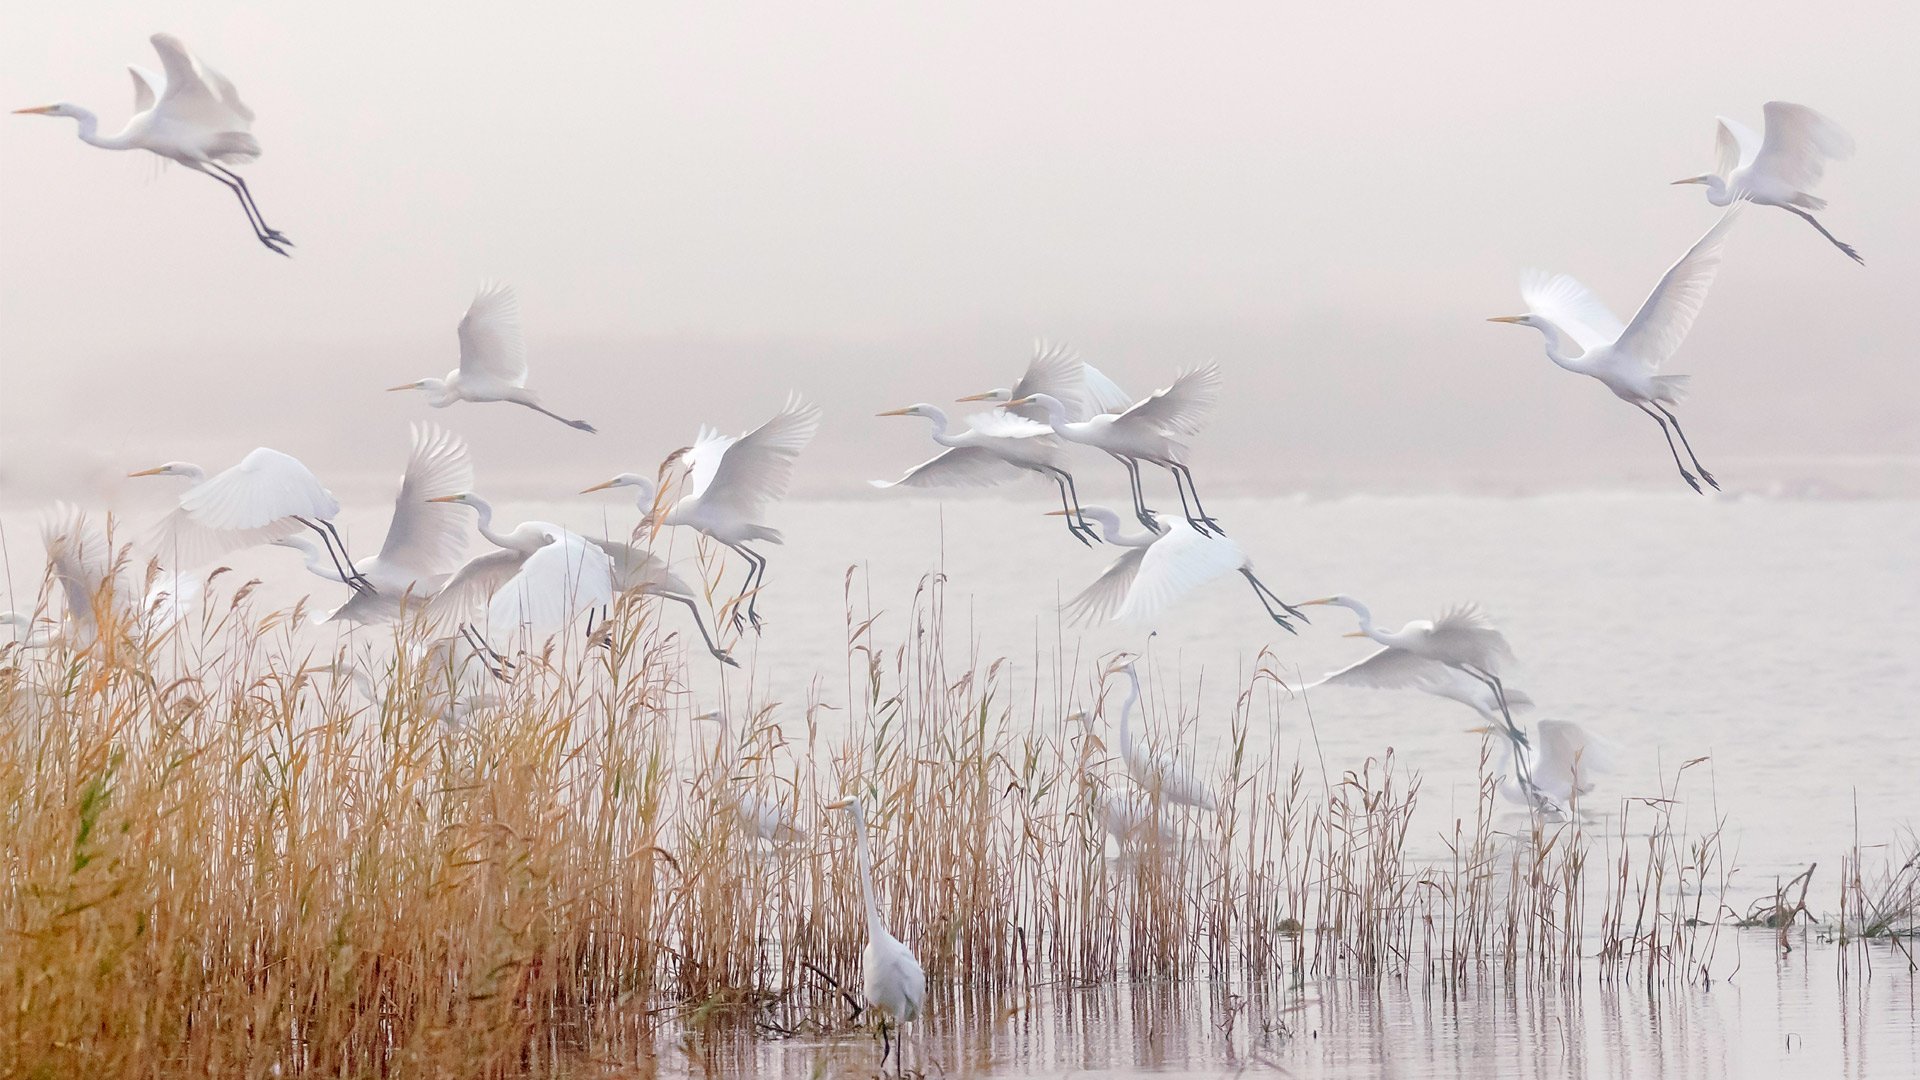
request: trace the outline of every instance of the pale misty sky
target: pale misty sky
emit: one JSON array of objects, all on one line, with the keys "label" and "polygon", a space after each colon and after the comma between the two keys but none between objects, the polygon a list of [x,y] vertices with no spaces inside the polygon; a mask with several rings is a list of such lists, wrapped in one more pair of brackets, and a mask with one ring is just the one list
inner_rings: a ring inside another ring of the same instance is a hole
[{"label": "pale misty sky", "polygon": [[[1654,426],[1595,384],[1552,368],[1532,331],[1482,321],[1518,310],[1516,275],[1527,264],[1575,272],[1625,315],[1718,212],[1671,180],[1710,168],[1716,112],[1758,127],[1769,97],[1813,104],[1853,132],[1861,152],[1828,172],[1826,223],[1868,259],[1860,269],[1788,214],[1761,207],[1741,221],[1705,312],[1673,367],[1697,378],[1683,417],[1702,457],[1733,488],[1815,475],[1863,488],[1920,490],[1914,342],[1920,338],[1920,124],[1916,4],[1475,4],[1379,9],[1371,5],[711,5],[235,4],[146,2],[14,5],[0,47],[0,105],[79,102],[117,131],[131,105],[126,63],[158,67],[146,36],[167,29],[232,78],[255,111],[265,157],[247,172],[267,219],[299,245],[285,262],[252,242],[231,196],[204,177],[80,145],[70,121],[0,115],[0,502],[116,498],[125,470],[179,457],[222,467],[258,443],[296,452],[337,487],[400,469],[409,420],[432,416],[471,437],[484,481],[563,493],[620,468],[649,468],[706,420],[736,431],[761,421],[795,388],[825,405],[828,425],[796,481],[803,494],[853,495],[928,453],[925,424],[871,414],[1008,383],[1039,334],[1070,342],[1136,392],[1162,384],[1180,365],[1217,358],[1230,392],[1193,459],[1204,486],[1229,491],[1679,487]],[[556,408],[600,425],[591,438],[507,405],[428,410],[420,397],[379,391],[452,366],[456,320],[482,277],[515,284],[529,330],[534,383]]]}]

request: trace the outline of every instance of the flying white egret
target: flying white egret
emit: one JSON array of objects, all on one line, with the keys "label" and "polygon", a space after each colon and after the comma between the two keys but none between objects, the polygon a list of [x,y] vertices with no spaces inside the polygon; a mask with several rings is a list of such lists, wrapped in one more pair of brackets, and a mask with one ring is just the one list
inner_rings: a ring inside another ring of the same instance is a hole
[{"label": "flying white egret", "polygon": [[597,428],[583,420],[569,419],[544,407],[535,391],[526,386],[528,371],[525,339],[515,295],[510,285],[483,283],[458,327],[459,365],[443,378],[427,378],[388,388],[389,391],[426,390],[430,407],[444,408],[458,401],[479,402],[508,402],[521,405],[583,432],[595,433]]},{"label": "flying white egret", "polygon": [[1141,690],[1135,661],[1129,660],[1124,666],[1129,679],[1129,693],[1122,705],[1119,723],[1119,736],[1121,755],[1129,774],[1153,802],[1163,801],[1217,813],[1218,803],[1216,796],[1202,780],[1170,754],[1157,754],[1134,740],[1130,725],[1132,712],[1140,700]]},{"label": "flying white egret", "polygon": [[199,576],[157,571],[143,587],[124,546],[116,552],[105,529],[94,523],[85,512],[66,504],[57,504],[42,525],[42,537],[52,571],[65,599],[66,619],[76,630],[74,637],[81,644],[98,638],[103,620],[124,629],[158,634],[181,621],[197,606],[203,583]]},{"label": "flying white egret", "polygon": [[[1357,662],[1327,674],[1301,688],[1305,692],[1325,687],[1339,687],[1418,690],[1461,703],[1474,710],[1491,725],[1501,723],[1500,700],[1486,682],[1459,669],[1399,648],[1384,648]],[[1504,694],[1509,711],[1519,712],[1532,707],[1533,700],[1521,690],[1505,687]]]},{"label": "flying white egret", "polygon": [[[1508,800],[1537,810],[1562,815],[1570,812],[1576,800],[1591,793],[1597,787],[1594,776],[1608,769],[1605,757],[1597,741],[1583,728],[1574,722],[1545,719],[1536,722],[1532,748],[1522,747],[1517,752],[1525,761],[1517,761],[1513,776],[1508,774],[1505,761],[1517,754],[1510,738],[1499,739],[1501,761],[1496,770],[1498,792]],[[1503,733],[1492,727],[1471,728],[1474,734]]]},{"label": "flying white egret", "polygon": [[[464,493],[474,486],[474,474],[467,447],[463,439],[431,423],[412,427],[411,453],[395,500],[393,513],[379,554],[358,562],[361,574],[374,586],[374,591],[358,593],[326,618],[363,624],[392,621],[400,615],[403,604],[421,605],[458,569],[467,546],[468,526],[463,509],[436,501],[440,496]],[[308,570],[323,579],[344,583],[340,572],[315,544],[301,536],[286,536],[270,542],[302,552]]]},{"label": "flying white egret", "polygon": [[[1395,632],[1375,627],[1369,607],[1345,594],[1305,602],[1302,606],[1328,605],[1344,607],[1356,615],[1361,629],[1343,636],[1368,638],[1385,647],[1387,652],[1398,652],[1446,666],[1471,677],[1492,691],[1494,703],[1509,735],[1523,746],[1526,738],[1512,720],[1512,703],[1500,678],[1500,671],[1513,661],[1513,651],[1503,635],[1476,605],[1457,606],[1444,613],[1438,620],[1414,620]],[[1383,672],[1405,661],[1377,654],[1362,663],[1376,663]]]},{"label": "flying white egret", "polygon": [[156,84],[153,74],[130,65],[134,91],[134,113],[117,135],[99,135],[97,116],[90,110],[65,102],[14,111],[18,113],[72,118],[78,122],[78,138],[90,145],[111,150],[145,150],[216,179],[237,195],[257,239],[270,250],[286,256],[293,242],[266,224],[244,179],[228,167],[252,162],[262,154],[260,144],[249,130],[255,114],[241,101],[231,81],[188,52],[179,39],[163,32],[149,38],[165,69],[164,83]]},{"label": "flying white egret", "polygon": [[1202,532],[1223,532],[1203,508],[1186,459],[1189,450],[1179,437],[1195,435],[1220,394],[1222,379],[1218,364],[1210,363],[1182,372],[1173,383],[1117,413],[1096,415],[1084,421],[1074,421],[1071,407],[1051,394],[1041,393],[1012,399],[1004,407],[1015,408],[1032,403],[1044,410],[1051,429],[1065,440],[1103,450],[1127,468],[1137,518],[1151,529],[1152,512],[1145,505],[1138,463],[1144,460],[1167,469],[1173,476],[1186,519]]},{"label": "flying white egret", "polygon": [[719,647],[705,625],[699,610],[699,592],[673,570],[666,560],[635,544],[612,539],[589,537],[588,541],[602,550],[611,560],[615,593],[642,596],[653,596],[683,604],[688,608],[710,654],[725,665],[739,667],[738,662],[726,651]]},{"label": "flying white egret", "polygon": [[359,591],[372,591],[374,586],[356,569],[332,521],[340,509],[336,499],[298,458],[264,446],[248,453],[238,464],[210,477],[199,465],[177,461],[130,473],[129,477],[176,476],[187,478],[191,484],[180,496],[178,508],[163,521],[157,544],[171,552],[176,565],[185,568],[237,548],[264,543],[304,526],[318,534],[342,580]]},{"label": "flying white egret", "polygon": [[[1097,368],[1080,360],[1075,352],[1066,346],[1050,346],[1042,342],[1036,344],[1035,354],[1016,386],[999,388],[958,399],[963,402],[986,401],[1006,403],[1040,394],[1052,396],[1068,406],[1070,419],[1081,422],[1103,414],[1122,412],[1135,400]],[[1020,405],[1008,405],[1007,411],[1044,424],[1048,421],[1044,408],[1030,402]]]},{"label": "flying white egret", "polygon": [[1078,516],[1079,503],[1064,448],[1048,425],[1000,410],[968,416],[966,430],[949,434],[949,416],[935,405],[923,403],[883,412],[879,416],[919,416],[932,420],[932,440],[948,449],[912,469],[896,481],[871,481],[875,487],[993,486],[1029,473],[1047,477],[1057,485],[1070,532],[1088,546],[1094,542],[1092,528]]},{"label": "flying white egret", "polygon": [[[693,446],[676,451],[668,461],[680,460],[689,471],[686,491],[664,515],[663,524],[690,527],[736,552],[750,564],[739,596],[730,603],[735,631],[742,629],[741,604],[757,632],[762,625],[756,611],[757,592],[764,579],[767,559],[748,545],[755,542],[782,543],[780,532],[761,523],[769,504],[783,497],[790,483],[795,461],[816,434],[821,420],[820,410],[791,395],[782,411],[757,428],[736,439],[703,425]],[[621,485],[612,481],[600,487]]]},{"label": "flying white egret", "polygon": [[880,1027],[883,1040],[882,1069],[892,1049],[887,1030],[889,1017],[898,1025],[918,1019],[927,995],[926,973],[911,951],[888,931],[881,914],[872,881],[872,862],[869,850],[861,798],[850,795],[826,804],[826,810],[846,810],[853,823],[863,898],[867,914],[869,940],[862,954],[864,997],[868,1006],[881,1014]]},{"label": "flying white egret", "polygon": [[1766,102],[1764,139],[1737,121],[1718,116],[1715,171],[1672,182],[1676,185],[1705,184],[1708,199],[1714,206],[1726,206],[1742,198],[1763,205],[1775,206],[1801,217],[1857,264],[1865,262],[1853,247],[1837,239],[1811,213],[1826,208],[1827,201],[1810,193],[1822,177],[1827,159],[1842,160],[1854,154],[1854,139],[1833,121],[1809,107],[1781,101]]},{"label": "flying white egret", "polygon": [[1547,357],[1562,369],[1596,378],[1618,397],[1651,416],[1661,428],[1682,478],[1698,493],[1702,490],[1694,474],[1688,471],[1673,440],[1677,433],[1701,479],[1718,491],[1717,481],[1697,460],[1678,421],[1667,405],[1679,403],[1688,387],[1689,376],[1658,374],[1662,366],[1675,354],[1699,314],[1721,262],[1726,235],[1741,209],[1736,203],[1666,273],[1631,320],[1625,325],[1585,286],[1569,275],[1529,271],[1522,275],[1521,292],[1529,310],[1524,315],[1495,317],[1488,321],[1531,326],[1545,335]]},{"label": "flying white egret", "polygon": [[1196,589],[1229,572],[1238,572],[1248,581],[1270,619],[1286,631],[1297,633],[1286,615],[1307,619],[1304,614],[1281,599],[1255,575],[1252,561],[1232,538],[1199,531],[1186,520],[1170,515],[1152,514],[1154,534],[1122,534],[1119,515],[1104,506],[1088,505],[1082,511],[1101,526],[1105,542],[1129,549],[1063,609],[1069,622],[1084,625],[1104,620],[1149,622]]},{"label": "flying white egret", "polygon": [[[530,520],[503,534],[492,528],[493,509],[487,501],[468,491],[429,500],[468,506],[476,512],[478,532],[499,549],[470,560],[455,573],[427,605],[428,618],[437,626],[454,627],[497,662],[505,659],[491,641],[523,635],[528,644],[538,643],[560,631],[579,614],[612,602],[614,584],[611,558],[589,540],[559,526]],[[475,627],[476,620],[482,621],[484,630]]]},{"label": "flying white egret", "polygon": [[[770,844],[801,842],[809,838],[808,832],[796,824],[787,806],[782,803],[765,799],[742,782],[744,778],[734,777],[730,782],[727,797],[743,828]],[[736,748],[733,743],[730,720],[724,711],[714,710],[694,716],[695,721],[716,723],[719,728],[720,746],[718,756],[723,768],[732,771]]]}]

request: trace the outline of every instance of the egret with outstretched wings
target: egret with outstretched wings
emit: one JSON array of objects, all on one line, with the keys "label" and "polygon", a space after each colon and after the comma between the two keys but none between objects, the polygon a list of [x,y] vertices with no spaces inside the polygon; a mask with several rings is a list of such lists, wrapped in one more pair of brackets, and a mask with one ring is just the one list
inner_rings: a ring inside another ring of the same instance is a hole
[{"label": "egret with outstretched wings", "polygon": [[516,296],[509,285],[484,282],[458,326],[459,366],[442,378],[427,378],[388,388],[392,391],[425,390],[430,406],[441,409],[459,401],[478,402],[510,401],[584,432],[595,433],[594,426],[583,420],[569,419],[547,408],[533,389],[527,388],[528,368],[526,343]]}]

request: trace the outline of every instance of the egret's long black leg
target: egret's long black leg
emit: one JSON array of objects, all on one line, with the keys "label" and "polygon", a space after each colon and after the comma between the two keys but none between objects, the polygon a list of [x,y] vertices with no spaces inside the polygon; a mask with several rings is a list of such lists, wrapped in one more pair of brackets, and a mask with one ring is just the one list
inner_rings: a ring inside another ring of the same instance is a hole
[{"label": "egret's long black leg", "polygon": [[1130,488],[1137,520],[1151,532],[1157,535],[1161,529],[1150,509],[1145,506],[1143,485],[1137,460],[1117,455],[1113,455],[1127,470],[1129,476]]},{"label": "egret's long black leg", "polygon": [[719,648],[705,626],[694,598],[670,594],[661,594],[687,606],[711,655],[726,665],[738,667],[738,663],[725,651]]},{"label": "egret's long black leg", "polygon": [[375,589],[371,582],[362,575],[352,561],[346,545],[331,521],[321,519],[321,523],[332,537],[339,550],[340,558],[345,562],[349,575],[348,584],[352,585],[358,590],[363,589],[371,594]]},{"label": "egret's long black leg", "polygon": [[[766,559],[743,544],[727,544],[750,563],[749,572],[740,594],[734,602],[732,620],[736,632],[743,632],[745,623],[750,623],[758,633],[762,625],[756,611],[758,583],[763,582],[766,565]],[[739,606],[745,604],[744,616]]]},{"label": "egret's long black leg", "polygon": [[886,1021],[883,1016],[879,1023],[880,1029],[883,1041],[883,1053],[879,1063],[883,1072],[887,1060],[891,1053],[891,1044]]},{"label": "egret's long black leg", "polygon": [[1516,778],[1529,797],[1530,805],[1537,792],[1531,779],[1527,754],[1531,743],[1513,720],[1501,680],[1490,672],[1471,665],[1460,664],[1453,666],[1480,681],[1492,690],[1507,730],[1505,734],[1516,746],[1513,757]]},{"label": "egret's long black leg", "polygon": [[254,209],[247,196],[240,186],[224,175],[224,170],[201,169],[202,172],[228,188],[240,201],[256,239],[270,250],[287,257],[289,253],[279,246],[279,243],[262,230],[260,224],[254,217]]},{"label": "egret's long black leg", "polygon": [[1087,524],[1079,506],[1070,475],[1062,470],[1047,468],[1045,473],[1054,480],[1061,496],[1064,514],[1070,533],[1088,547],[1099,541],[1093,529]]},{"label": "egret's long black leg", "polygon": [[1172,466],[1176,473],[1176,478],[1184,478],[1188,490],[1191,494],[1194,507],[1198,515],[1198,520],[1210,527],[1216,534],[1225,536],[1224,529],[1204,509],[1189,467],[1181,462]]},{"label": "egret's long black leg", "polygon": [[1668,427],[1666,419],[1643,403],[1635,401],[1635,405],[1656,421],[1667,441],[1675,463],[1682,477],[1696,493],[1703,493],[1700,485],[1693,474],[1688,471],[1685,464],[1681,460],[1679,450]]},{"label": "egret's long black leg", "polygon": [[299,515],[293,515],[293,519],[312,530],[318,535],[327,554],[342,582],[351,586],[358,592],[360,587],[353,584],[353,576],[345,565],[343,566],[334,546],[332,537],[313,520]]},{"label": "egret's long black leg", "polygon": [[243,198],[250,206],[252,219],[256,221],[264,236],[289,247],[296,246],[285,235],[267,225],[263,215],[243,176],[215,163],[209,163],[209,167],[223,174],[235,183]]},{"label": "egret's long black leg", "polygon": [[470,624],[462,623],[460,629],[461,635],[474,650],[474,654],[491,675],[497,680],[505,682],[508,678],[505,670],[512,666],[510,661],[491,647]]},{"label": "egret's long black leg", "polygon": [[1196,531],[1206,536],[1209,531],[1202,522],[1196,518],[1194,511],[1190,508],[1185,487],[1178,472],[1173,465],[1162,462],[1163,466],[1172,474],[1180,501],[1183,515],[1190,526]]},{"label": "egret's long black leg", "polygon": [[1655,402],[1654,406],[1667,419],[1697,471],[1700,479],[1716,490],[1720,489],[1714,477],[1698,461],[1697,457],[1692,450],[1683,430],[1676,417],[1662,404]]},{"label": "egret's long black leg", "polygon": [[1249,581],[1268,616],[1283,629],[1291,633],[1297,634],[1297,630],[1288,622],[1285,615],[1275,610],[1267,595],[1266,591],[1250,571],[1243,568],[1240,572]]},{"label": "egret's long black leg", "polygon": [[1291,616],[1298,618],[1303,622],[1310,623],[1311,621],[1303,612],[1288,604],[1261,581],[1249,570],[1243,569],[1242,572],[1254,586],[1258,590],[1278,604]]},{"label": "egret's long black leg", "polygon": [[1804,219],[1857,264],[1864,265],[1864,260],[1853,247],[1841,241],[1825,228],[1811,213],[1794,206],[1782,204],[1784,208]]}]

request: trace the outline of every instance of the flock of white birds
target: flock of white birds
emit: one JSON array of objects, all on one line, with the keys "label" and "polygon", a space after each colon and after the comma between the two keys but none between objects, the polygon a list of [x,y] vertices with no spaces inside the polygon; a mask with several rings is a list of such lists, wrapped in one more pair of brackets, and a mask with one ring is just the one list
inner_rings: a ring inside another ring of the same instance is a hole
[{"label": "flock of white birds", "polygon": [[[153,539],[153,550],[175,570],[143,590],[87,515],[64,505],[49,517],[44,539],[65,602],[58,618],[0,614],[26,649],[91,640],[108,596],[133,626],[167,627],[194,603],[195,580],[182,572],[248,545],[294,548],[312,574],[351,591],[325,618],[359,626],[417,617],[459,684],[470,667],[482,672],[448,700],[450,718],[494,700],[486,681],[511,679],[516,655],[561,635],[623,596],[655,596],[686,606],[713,658],[736,664],[700,614],[705,593],[642,544],[589,538],[544,521],[496,528],[493,507],[478,495],[465,442],[437,425],[419,424],[381,549],[355,558],[334,524],[341,507],[310,468],[290,455],[262,446],[216,474],[179,461],[130,474],[181,478],[187,483]],[[1205,583],[1239,573],[1274,624],[1293,633],[1310,605],[1346,607],[1378,651],[1307,686],[1415,689],[1464,703],[1500,733],[1514,767],[1501,790],[1538,812],[1561,813],[1591,787],[1590,740],[1575,724],[1541,720],[1530,737],[1512,718],[1532,701],[1502,681],[1513,654],[1504,636],[1473,606],[1391,630],[1376,626],[1368,606],[1344,595],[1289,605],[1261,580],[1245,552],[1204,508],[1186,447],[1214,409],[1224,381],[1215,363],[1183,371],[1167,386],[1137,399],[1067,349],[1040,347],[1015,384],[957,399],[987,405],[958,424],[936,405],[920,403],[879,414],[925,418],[941,451],[880,488],[986,487],[1038,475],[1056,487],[1067,529],[1077,541],[1125,549],[1109,568],[1062,609],[1069,621],[1148,623]],[[1826,203],[1811,193],[1828,160],[1849,156],[1853,142],[1833,121],[1802,105],[1768,102],[1764,135],[1721,117],[1713,171],[1675,183],[1705,185],[1710,203],[1728,208],[1662,277],[1633,317],[1624,323],[1574,277],[1527,271],[1520,286],[1526,313],[1492,320],[1538,329],[1552,363],[1595,379],[1658,423],[1681,476],[1696,492],[1719,483],[1700,463],[1674,413],[1688,377],[1662,373],[1700,312],[1743,204],[1774,205],[1805,220],[1855,262],[1861,258],[1814,217]],[[636,538],[668,525],[690,528],[737,554],[747,569],[738,591],[715,612],[738,635],[763,625],[756,606],[769,562],[760,546],[782,542],[766,518],[820,424],[820,411],[795,396],[772,419],[736,438],[706,427],[661,467],[668,484],[627,472],[585,489],[633,488],[642,518]],[[252,116],[231,82],[167,34],[152,36],[164,75],[133,67],[134,113],[117,135],[101,135],[95,113],[64,102],[17,112],[76,119],[80,140],[103,149],[148,151],[215,179],[235,193],[260,244],[285,257],[293,241],[267,225],[245,180],[231,168],[259,157]],[[436,409],[462,402],[510,402],[591,434],[593,425],[550,410],[530,387],[521,317],[510,287],[482,287],[458,326],[459,364],[450,373],[390,388],[421,391]],[[1160,832],[1165,808],[1217,809],[1217,794],[1173,755],[1151,752],[1132,731],[1141,688],[1131,657],[1121,662],[1130,686],[1117,724],[1121,755],[1136,794],[1100,797],[1097,814],[1123,847]],[[864,956],[866,1000],[884,1020],[912,1021],[925,1003],[926,977],[909,949],[888,931],[873,890],[863,802],[852,795],[829,805],[851,818],[871,939]],[[1071,448],[1102,452],[1126,470],[1137,533],[1114,510],[1079,502]],[[773,843],[804,836],[784,808],[741,792],[738,807],[746,827]],[[1181,507],[1177,515],[1147,506],[1145,465],[1167,472]],[[485,555],[464,559],[474,530],[490,545]]]}]

